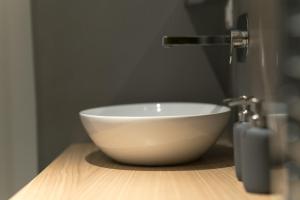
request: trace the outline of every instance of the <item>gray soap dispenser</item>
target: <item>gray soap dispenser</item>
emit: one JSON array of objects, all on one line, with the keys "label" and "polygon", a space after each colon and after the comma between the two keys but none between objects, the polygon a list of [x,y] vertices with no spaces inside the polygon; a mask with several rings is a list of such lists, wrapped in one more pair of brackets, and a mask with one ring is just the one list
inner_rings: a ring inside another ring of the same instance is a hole
[{"label": "gray soap dispenser", "polygon": [[262,102],[256,98],[252,98],[250,102],[250,108],[253,113],[250,119],[251,125],[252,127],[248,129],[242,137],[241,143],[242,151],[242,156],[241,154],[242,162],[242,166],[241,170],[245,189],[249,192],[256,193],[270,193],[270,170],[271,166],[270,155],[270,138],[272,133],[271,130],[266,128],[265,119],[262,113]]},{"label": "gray soap dispenser", "polygon": [[241,96],[239,98],[233,99],[225,99],[224,102],[228,104],[228,106],[232,107],[237,106],[239,110],[238,111],[238,122],[235,123],[233,127],[233,136],[234,156],[234,160],[236,176],[237,176],[238,180],[242,180],[242,176],[241,167],[242,164],[241,159],[241,153],[242,155],[241,148],[241,140],[242,136],[251,126],[248,119],[249,119],[251,115],[249,105],[249,100],[253,97]]}]

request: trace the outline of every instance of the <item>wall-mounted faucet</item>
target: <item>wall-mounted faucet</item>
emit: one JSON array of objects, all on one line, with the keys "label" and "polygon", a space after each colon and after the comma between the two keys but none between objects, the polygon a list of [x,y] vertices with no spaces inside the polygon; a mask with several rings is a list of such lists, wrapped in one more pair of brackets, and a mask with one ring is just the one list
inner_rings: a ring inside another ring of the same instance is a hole
[{"label": "wall-mounted faucet", "polygon": [[235,47],[238,51],[237,52],[238,61],[244,61],[246,58],[249,41],[248,24],[248,18],[246,14],[240,16],[237,23],[238,29],[236,30],[231,30],[228,34],[224,35],[211,35],[189,36],[164,36],[162,39],[162,45],[165,47],[170,47],[187,45],[214,46],[223,46],[225,45],[230,46],[229,59],[229,63],[232,63],[233,50]]}]

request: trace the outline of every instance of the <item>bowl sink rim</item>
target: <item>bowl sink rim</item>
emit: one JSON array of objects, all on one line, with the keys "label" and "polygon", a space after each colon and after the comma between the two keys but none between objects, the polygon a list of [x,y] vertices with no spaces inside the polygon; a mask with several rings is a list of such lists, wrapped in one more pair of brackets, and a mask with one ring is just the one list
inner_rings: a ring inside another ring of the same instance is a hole
[{"label": "bowl sink rim", "polygon": [[[147,102],[145,103],[139,103],[121,104],[111,105],[91,108],[80,111],[79,114],[82,117],[96,118],[103,119],[166,119],[185,118],[195,117],[206,116],[210,116],[224,114],[228,113],[232,110],[228,107],[223,105],[214,104],[210,103],[188,102]],[[211,113],[197,114],[167,115],[153,115],[145,116],[115,115],[102,115],[91,113],[90,112],[97,110],[103,110],[113,108],[129,106],[130,107],[136,106],[140,106],[144,105],[145,106],[156,105],[158,104],[162,104],[160,105],[167,104],[177,104],[183,106],[191,105],[202,106],[215,106],[219,108],[219,110],[215,112]]]}]

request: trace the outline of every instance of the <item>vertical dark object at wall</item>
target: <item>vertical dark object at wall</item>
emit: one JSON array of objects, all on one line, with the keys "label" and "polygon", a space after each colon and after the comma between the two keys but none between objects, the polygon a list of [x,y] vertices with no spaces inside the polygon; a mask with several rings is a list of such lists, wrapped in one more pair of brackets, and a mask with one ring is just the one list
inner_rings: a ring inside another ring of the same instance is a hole
[{"label": "vertical dark object at wall", "polygon": [[[237,29],[241,31],[247,31],[247,33],[249,29],[248,14],[243,14],[239,16],[237,22]],[[248,53],[248,48],[238,48],[236,51],[237,61],[240,62],[246,62],[247,57]],[[250,40],[250,36],[248,34],[248,41]]]}]

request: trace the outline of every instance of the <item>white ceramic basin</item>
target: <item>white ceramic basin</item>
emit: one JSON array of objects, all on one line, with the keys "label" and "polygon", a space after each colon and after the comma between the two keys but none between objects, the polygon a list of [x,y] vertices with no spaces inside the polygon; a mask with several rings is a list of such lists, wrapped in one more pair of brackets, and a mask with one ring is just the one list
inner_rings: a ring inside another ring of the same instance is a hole
[{"label": "white ceramic basin", "polygon": [[107,155],[117,161],[128,164],[149,165],[163,165],[176,164],[191,161],[198,158],[210,148],[216,141],[222,132],[229,120],[230,110],[228,107],[210,104],[194,103],[149,103],[145,104],[138,104],[111,106],[90,109],[80,112],[81,119],[90,137],[97,146]]}]

